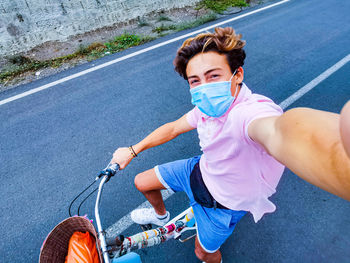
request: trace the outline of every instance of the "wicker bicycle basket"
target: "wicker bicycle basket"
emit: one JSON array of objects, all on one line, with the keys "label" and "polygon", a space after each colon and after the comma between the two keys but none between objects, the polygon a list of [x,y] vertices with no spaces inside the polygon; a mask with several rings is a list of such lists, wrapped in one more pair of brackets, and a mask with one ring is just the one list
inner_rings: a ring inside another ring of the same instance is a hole
[{"label": "wicker bicycle basket", "polygon": [[49,234],[46,238],[41,249],[39,263],[64,263],[68,252],[69,241],[74,232],[78,231],[81,232],[89,232],[94,238],[96,242],[100,262],[103,262],[101,255],[101,251],[99,242],[96,231],[93,225],[90,220],[85,217],[75,216],[77,217],[71,217],[64,220],[57,225],[55,227]]}]

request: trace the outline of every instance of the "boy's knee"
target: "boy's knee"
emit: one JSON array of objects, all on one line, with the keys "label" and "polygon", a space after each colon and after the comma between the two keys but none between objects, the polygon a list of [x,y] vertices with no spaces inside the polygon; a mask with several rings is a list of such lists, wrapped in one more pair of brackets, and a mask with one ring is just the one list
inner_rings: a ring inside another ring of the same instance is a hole
[{"label": "boy's knee", "polygon": [[145,190],[143,186],[144,186],[143,181],[143,174],[141,173],[137,175],[136,175],[134,179],[134,182],[135,186],[140,192],[144,192]]}]

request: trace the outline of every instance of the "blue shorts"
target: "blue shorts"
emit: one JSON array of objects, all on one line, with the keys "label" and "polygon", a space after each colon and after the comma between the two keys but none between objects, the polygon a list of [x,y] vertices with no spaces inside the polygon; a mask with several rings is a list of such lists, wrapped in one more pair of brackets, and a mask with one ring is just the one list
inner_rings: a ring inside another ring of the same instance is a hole
[{"label": "blue shorts", "polygon": [[200,155],[189,159],[180,160],[156,166],[155,171],[159,180],[164,186],[166,188],[175,192],[184,191],[187,195],[190,201],[190,205],[193,209],[195,218],[196,219],[197,233],[198,240],[204,250],[209,253],[215,253],[225,241],[232,233],[236,225],[239,221],[246,213],[246,211],[238,211],[223,209],[206,208],[198,204],[194,199],[190,185],[190,174],[195,164],[200,161]]}]

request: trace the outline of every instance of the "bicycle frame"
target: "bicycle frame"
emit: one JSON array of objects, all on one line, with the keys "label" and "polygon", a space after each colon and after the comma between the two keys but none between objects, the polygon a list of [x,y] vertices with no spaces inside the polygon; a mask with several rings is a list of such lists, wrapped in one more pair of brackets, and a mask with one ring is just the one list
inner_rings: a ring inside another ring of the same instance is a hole
[{"label": "bicycle frame", "polygon": [[180,237],[183,232],[190,230],[195,229],[195,227],[187,227],[188,222],[193,219],[193,211],[191,207],[190,207],[165,225],[157,228],[135,234],[135,235],[125,238],[121,245],[117,246],[116,249],[117,254],[116,257],[124,255],[131,251],[153,246],[164,242],[170,239],[176,239]]},{"label": "bicycle frame", "polygon": [[111,263],[110,252],[113,252],[115,258],[122,256],[134,250],[135,250],[160,244],[170,239],[177,239],[181,242],[185,242],[195,236],[195,234],[183,240],[181,238],[181,234],[189,230],[195,230],[195,221],[192,207],[190,207],[163,226],[153,229],[147,231],[141,232],[129,237],[118,239],[119,237],[115,238],[118,242],[112,249],[108,249],[108,245],[106,239],[106,235],[103,229],[99,212],[99,206],[104,184],[110,179],[111,175],[105,175],[102,179],[99,185],[95,206],[95,216],[100,244],[104,263]]}]

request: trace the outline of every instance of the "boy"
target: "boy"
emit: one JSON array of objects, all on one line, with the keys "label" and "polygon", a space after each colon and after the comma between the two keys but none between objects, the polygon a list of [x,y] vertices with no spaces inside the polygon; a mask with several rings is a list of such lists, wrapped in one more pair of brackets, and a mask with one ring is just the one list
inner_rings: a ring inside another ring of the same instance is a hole
[{"label": "boy", "polygon": [[[301,177],[327,190],[347,198],[349,186],[347,176],[329,176],[329,172],[333,172],[337,175],[350,175],[350,164],[341,143],[333,144],[340,140],[337,116],[331,114],[309,109],[295,109],[283,114],[282,109],[269,98],[253,93],[243,82],[244,72],[242,67],[244,63],[245,55],[243,48],[245,44],[232,28],[216,28],[214,33],[205,33],[186,40],[178,51],[174,63],[176,71],[188,81],[194,108],[179,119],[161,126],[136,145],[117,149],[113,156],[112,163],[118,163],[123,170],[138,153],[169,141],[181,134],[197,128],[203,155],[160,165],[135,176],[135,184],[138,190],[142,192],[154,208],[134,210],[131,215],[134,222],[141,224],[153,223],[159,225],[165,224],[171,218],[164,205],[160,190],[185,191],[193,208],[197,224],[197,235],[195,243],[195,254],[201,261],[217,263],[221,261],[220,247],[231,233],[239,220],[248,212],[252,214],[256,223],[266,213],[272,213],[276,207],[268,198],[274,193],[283,172],[285,165]],[[335,155],[332,161],[340,164],[335,166],[328,160],[330,147]],[[309,157],[317,154],[317,161]],[[317,131],[322,130],[323,134],[315,133],[315,126]],[[337,132],[334,138],[335,128],[337,125]],[[319,162],[325,162],[321,168]]]}]

